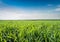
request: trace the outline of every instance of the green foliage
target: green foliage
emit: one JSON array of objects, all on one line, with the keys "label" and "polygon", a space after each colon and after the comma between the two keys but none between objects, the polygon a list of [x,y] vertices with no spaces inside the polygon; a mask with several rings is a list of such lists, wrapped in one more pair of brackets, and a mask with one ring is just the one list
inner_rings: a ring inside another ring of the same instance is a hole
[{"label": "green foliage", "polygon": [[60,42],[60,21],[0,21],[0,42]]}]

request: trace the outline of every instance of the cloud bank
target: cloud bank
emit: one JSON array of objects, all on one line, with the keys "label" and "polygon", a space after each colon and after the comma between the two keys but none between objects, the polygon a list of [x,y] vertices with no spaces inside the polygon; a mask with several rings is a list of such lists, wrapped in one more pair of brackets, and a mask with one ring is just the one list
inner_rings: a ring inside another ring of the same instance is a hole
[{"label": "cloud bank", "polygon": [[23,9],[19,8],[21,9],[17,8],[10,8],[12,7],[8,8],[9,7],[5,8],[3,10],[3,7],[0,11],[0,20],[17,20],[30,19],[60,19],[60,14],[53,14],[43,13],[38,10],[27,10]]}]

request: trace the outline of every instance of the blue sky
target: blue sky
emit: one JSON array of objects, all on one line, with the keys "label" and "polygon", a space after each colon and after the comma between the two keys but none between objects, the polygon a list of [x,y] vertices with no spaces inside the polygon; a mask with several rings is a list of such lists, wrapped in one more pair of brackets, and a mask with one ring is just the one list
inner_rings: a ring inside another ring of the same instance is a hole
[{"label": "blue sky", "polygon": [[60,19],[60,0],[0,0],[0,19]]},{"label": "blue sky", "polygon": [[[52,8],[56,8],[57,5],[60,5],[60,0],[1,0],[1,1],[9,6],[13,6],[19,8],[17,7],[24,8],[33,8],[38,9],[36,8],[42,9],[40,8],[44,9],[46,9],[50,8],[48,9]],[[48,6],[52,6],[53,7],[48,7]]]}]

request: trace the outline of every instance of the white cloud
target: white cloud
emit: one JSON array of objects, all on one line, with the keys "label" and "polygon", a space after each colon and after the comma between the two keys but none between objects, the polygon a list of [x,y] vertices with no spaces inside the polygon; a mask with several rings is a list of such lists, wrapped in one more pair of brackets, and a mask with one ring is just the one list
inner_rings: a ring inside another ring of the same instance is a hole
[{"label": "white cloud", "polygon": [[54,6],[52,4],[48,4],[49,7]]},{"label": "white cloud", "polygon": [[57,5],[58,8],[60,8],[60,5]]},{"label": "white cloud", "polygon": [[60,19],[60,14],[53,14],[41,13],[40,11],[36,10],[28,10],[16,8],[10,8],[12,7],[8,8],[2,9],[0,11],[0,20],[3,20],[1,19],[6,20],[4,19],[10,20],[23,19]]},{"label": "white cloud", "polygon": [[60,8],[56,8],[55,11],[60,11]]},{"label": "white cloud", "polygon": [[57,5],[55,9],[56,12],[60,12],[60,5]]}]

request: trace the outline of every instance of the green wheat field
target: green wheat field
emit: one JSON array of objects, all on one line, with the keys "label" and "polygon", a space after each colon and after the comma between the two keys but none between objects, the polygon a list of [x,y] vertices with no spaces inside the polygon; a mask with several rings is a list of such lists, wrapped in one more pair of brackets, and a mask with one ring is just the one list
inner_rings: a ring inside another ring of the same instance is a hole
[{"label": "green wheat field", "polygon": [[25,20],[27,21],[23,20],[0,20],[0,42],[60,42],[60,20]]}]

